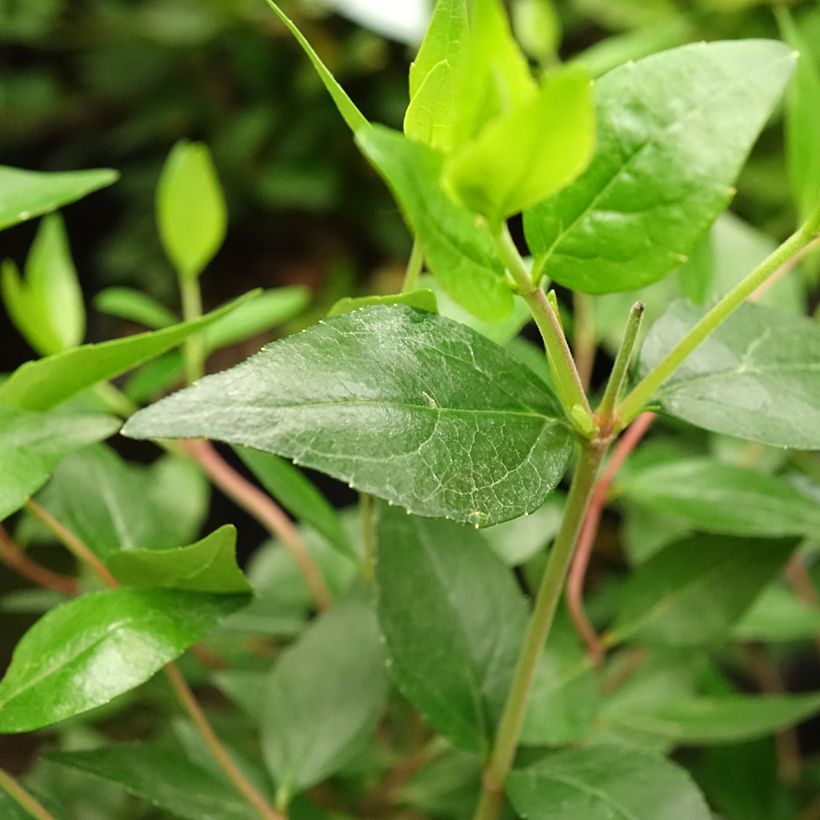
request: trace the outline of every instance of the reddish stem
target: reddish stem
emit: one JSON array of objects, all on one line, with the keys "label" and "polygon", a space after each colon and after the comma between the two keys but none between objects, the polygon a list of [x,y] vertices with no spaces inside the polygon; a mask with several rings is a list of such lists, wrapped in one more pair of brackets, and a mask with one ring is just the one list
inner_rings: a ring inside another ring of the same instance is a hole
[{"label": "reddish stem", "polygon": [[78,585],[76,580],[52,571],[32,560],[12,539],[6,530],[0,525],[0,559],[19,574],[36,585],[47,588],[68,596],[75,596],[78,591]]}]

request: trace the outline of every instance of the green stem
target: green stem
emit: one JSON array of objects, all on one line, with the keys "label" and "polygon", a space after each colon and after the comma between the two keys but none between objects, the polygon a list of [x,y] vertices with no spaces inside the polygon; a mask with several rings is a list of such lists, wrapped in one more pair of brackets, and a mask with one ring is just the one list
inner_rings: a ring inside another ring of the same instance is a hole
[{"label": "green stem", "polygon": [[365,578],[369,583],[374,577],[377,552],[377,542],[374,517],[373,498],[370,494],[362,493],[360,497],[360,506],[364,553],[364,561],[362,571]]},{"label": "green stem", "polygon": [[550,633],[556,610],[591,496],[600,464],[608,447],[608,441],[597,440],[583,443],[567,500],[562,523],[551,552],[537,595],[534,610],[530,620],[496,736],[494,747],[484,771],[483,791],[473,820],[497,820],[504,800],[504,783],[512,766],[538,664]]},{"label": "green stem", "polygon": [[572,419],[573,409],[578,406],[591,417],[591,409],[571,352],[557,315],[541,288],[533,284],[530,274],[513,241],[505,222],[493,231],[499,252],[512,277],[519,292],[527,304],[542,336],[558,396],[568,416]]},{"label": "green stem", "polygon": [[56,820],[56,818],[48,811],[29,793],[25,789],[17,780],[0,767],[0,788],[4,791],[17,803],[21,806],[32,816],[38,820]]},{"label": "green stem", "polygon": [[596,345],[595,318],[592,297],[584,293],[577,292],[573,293],[574,323],[573,346],[576,362],[581,382],[585,390],[589,388],[596,355]]},{"label": "green stem", "polygon": [[403,293],[412,291],[418,288],[418,281],[424,265],[424,253],[418,240],[416,239],[413,244],[411,254],[409,258],[401,291]]},{"label": "green stem", "polygon": [[677,369],[692,352],[749,297],[796,254],[816,238],[820,229],[820,204],[804,224],[715,305],[689,332],[642,380],[626,397],[618,407],[617,413],[622,427],[627,425],[639,414],[655,392]]},{"label": "green stem", "polygon": [[632,306],[622,342],[617,354],[605,391],[602,401],[597,410],[598,423],[607,431],[611,430],[613,426],[615,408],[624,384],[641,325],[645,309],[643,303],[637,302]]},{"label": "green stem", "polygon": [[[185,348],[186,380],[190,384],[203,376],[206,355],[203,337],[201,333],[194,333],[186,339]],[[202,317],[202,301],[198,278],[187,276],[180,276],[179,279],[184,321],[191,321]]]}]

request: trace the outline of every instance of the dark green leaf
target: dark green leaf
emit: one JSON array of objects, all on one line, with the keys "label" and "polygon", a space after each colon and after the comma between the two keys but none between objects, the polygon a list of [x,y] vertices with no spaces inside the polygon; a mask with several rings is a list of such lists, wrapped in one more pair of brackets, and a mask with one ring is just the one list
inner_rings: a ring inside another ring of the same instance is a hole
[{"label": "dark green leaf", "polygon": [[123,431],[134,438],[208,437],[275,453],[324,472],[421,515],[445,517],[486,527],[539,507],[562,476],[571,450],[571,439],[551,392],[535,376],[509,358],[503,350],[468,328],[438,316],[400,306],[377,306],[336,317],[293,337],[275,343],[236,368],[206,379],[132,416]]},{"label": "dark green leaf", "polygon": [[327,315],[331,317],[348,313],[361,308],[376,305],[388,305],[401,304],[434,313],[438,313],[438,307],[436,297],[432,290],[425,288],[404,293],[361,297],[345,297],[336,302],[330,309]]},{"label": "dark green leaf", "polygon": [[170,326],[177,322],[176,317],[163,305],[148,295],[134,289],[122,287],[113,287],[104,289],[94,297],[94,305],[96,309],[103,313],[130,321],[137,322],[153,329],[158,329]]}]

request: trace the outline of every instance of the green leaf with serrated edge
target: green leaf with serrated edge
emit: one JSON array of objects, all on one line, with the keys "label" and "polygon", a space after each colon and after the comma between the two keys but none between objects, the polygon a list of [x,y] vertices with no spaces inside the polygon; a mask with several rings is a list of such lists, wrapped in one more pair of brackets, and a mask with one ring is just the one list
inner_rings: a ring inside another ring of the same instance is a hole
[{"label": "green leaf with serrated edge", "polygon": [[696,746],[737,742],[762,737],[795,725],[820,712],[820,693],[805,694],[771,695],[756,696],[748,695],[734,695],[715,697],[702,696],[671,700],[645,708],[638,706],[606,717],[606,723],[622,724],[631,730],[662,737],[677,744]]},{"label": "green leaf with serrated edge", "polygon": [[702,796],[686,771],[660,756],[620,746],[603,745],[558,752],[531,766],[513,771],[508,778],[506,791],[513,806],[521,816],[541,820],[568,820],[574,818],[589,820],[609,820],[615,816],[633,820],[710,820],[712,815]]},{"label": "green leaf with serrated edge", "polygon": [[163,588],[223,594],[252,592],[251,587],[236,563],[236,529],[231,525],[224,525],[193,545],[166,549],[141,549],[116,552],[108,558],[107,565],[119,582],[125,586]]},{"label": "green leaf with serrated edge", "polygon": [[295,25],[272,0],[265,0],[274,12],[285,25],[305,52],[341,115],[352,132],[356,133],[360,129],[368,126],[368,122],[316,53],[310,44]]},{"label": "green leaf with serrated edge", "polygon": [[275,455],[246,447],[235,447],[235,452],[277,502],[295,517],[310,525],[336,548],[358,562],[358,554],[343,526],[337,512],[303,473],[286,461]]},{"label": "green leaf with serrated edge", "polygon": [[133,438],[207,437],[274,453],[329,474],[359,489],[421,514],[485,526],[511,519],[540,506],[562,477],[571,451],[571,437],[553,395],[533,374],[509,358],[504,350],[468,328],[436,315],[401,306],[375,306],[330,319],[302,333],[274,343],[235,368],[200,380],[197,384],[133,415],[122,432]]},{"label": "green leaf with serrated edge", "polygon": [[105,169],[65,172],[39,172],[0,166],[0,230],[53,211],[115,182],[120,177],[116,171]]},{"label": "green leaf with serrated edge", "polygon": [[395,294],[358,297],[345,297],[337,301],[329,310],[327,316],[331,317],[348,313],[361,308],[376,305],[389,305],[400,304],[434,313],[438,313],[438,306],[436,297],[433,291],[428,288],[424,288],[403,293]]},{"label": "green leaf with serrated edge", "polygon": [[444,185],[469,209],[484,216],[493,224],[534,206],[572,181],[588,165],[594,145],[595,131],[590,77],[582,69],[570,68],[553,75],[537,94],[490,122],[477,137],[451,155],[445,164]]},{"label": "green leaf with serrated edge", "polygon": [[35,361],[28,362],[19,367],[0,386],[0,405],[9,405],[31,410],[47,410],[102,381],[111,379],[177,346],[188,337],[240,305],[249,296],[246,295],[201,318],[165,329],[135,335],[98,344],[89,344]]},{"label": "green leaf with serrated edge", "polygon": [[69,413],[41,413],[0,406],[0,521],[17,511],[48,479],[61,460],[71,452],[113,435],[119,426],[119,420],[110,416]]},{"label": "green leaf with serrated edge", "polygon": [[652,465],[646,469],[631,472],[627,479],[618,482],[618,490],[627,498],[662,512],[670,513],[690,522],[694,528],[709,532],[765,537],[780,537],[792,535],[820,535],[820,505],[784,480],[755,470],[720,463],[708,458],[692,458]]},{"label": "green leaf with serrated edge", "polygon": [[332,775],[375,727],[386,700],[388,684],[384,666],[384,655],[372,606],[364,597],[355,596],[340,601],[310,626],[297,643],[283,652],[270,674],[261,721],[261,740],[265,760],[281,792],[290,796]]},{"label": "green leaf with serrated edge", "polygon": [[173,147],[166,161],[157,187],[156,202],[157,220],[160,236],[166,253],[180,276],[190,279],[198,277],[212,259],[223,243],[227,226],[227,215],[224,197],[207,145],[182,140]]},{"label": "green leaf with serrated edge", "polygon": [[50,761],[120,786],[130,794],[174,816],[191,820],[252,820],[258,816],[254,810],[233,788],[178,753],[159,746],[126,744],[79,751],[59,751],[47,752],[44,757]]},{"label": "green leaf with serrated edge", "polygon": [[152,297],[135,289],[123,287],[109,287],[98,293],[94,298],[94,307],[103,313],[130,321],[137,322],[153,329],[165,328],[176,323],[178,319],[166,307]]},{"label": "green leaf with serrated edge", "polygon": [[219,621],[248,602],[248,596],[213,595],[167,590],[142,590],[116,589],[82,596],[51,610],[26,633],[15,648],[11,663],[0,685],[0,733],[26,732],[47,726],[102,705],[143,683],[194,643],[207,636]]},{"label": "green leaf with serrated edge", "polygon": [[794,592],[780,585],[771,585],[761,594],[736,625],[733,634],[736,639],[746,641],[760,641],[770,643],[810,640],[820,634],[820,608],[813,607],[799,599]]},{"label": "green leaf with serrated edge", "polygon": [[379,514],[376,575],[379,604],[379,620],[390,660],[390,673],[402,693],[421,711],[427,722],[457,747],[484,754],[490,749],[497,721],[506,698],[527,622],[527,606],[510,573],[475,530],[444,521],[421,519],[383,505]]},{"label": "green leaf with serrated edge", "polygon": [[661,278],[682,263],[696,241],[730,202],[734,182],[752,146],[786,84],[795,60],[790,50],[779,42],[752,40],[688,45],[617,68],[596,83],[598,148],[589,168],[570,186],[525,214],[525,231],[539,271],[573,290],[595,293],[637,289]]},{"label": "green leaf with serrated edge", "polygon": [[[770,445],[803,449],[819,449],[820,443],[820,325],[810,319],[753,304],[744,304],[705,340],[658,390],[653,398],[664,412],[707,430]],[[702,317],[706,311],[679,300],[651,327],[640,353],[639,371],[642,376],[653,368]]]},{"label": "green leaf with serrated edge", "polygon": [[713,644],[725,638],[764,587],[776,577],[794,550],[796,539],[766,540],[699,535],[668,546],[650,558],[637,569],[620,592],[616,619],[605,640],[609,645],[628,640],[651,644],[677,646],[696,646]]},{"label": "green leaf with serrated edge", "polygon": [[375,126],[357,133],[357,141],[364,154],[384,178],[393,191],[415,236],[422,246],[429,267],[448,294],[457,302],[480,318],[489,321],[501,321],[511,313],[513,305],[512,289],[505,279],[505,269],[488,228],[476,222],[476,216],[451,200],[441,186],[444,157],[425,146],[410,141],[397,132]]}]

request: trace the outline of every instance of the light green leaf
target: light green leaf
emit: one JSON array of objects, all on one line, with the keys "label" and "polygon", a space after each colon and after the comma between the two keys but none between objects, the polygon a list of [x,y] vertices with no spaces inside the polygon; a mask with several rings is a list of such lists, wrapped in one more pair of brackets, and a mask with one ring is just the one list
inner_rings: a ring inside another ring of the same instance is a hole
[{"label": "light green leaf", "polygon": [[89,774],[94,778],[119,785],[129,793],[174,816],[188,820],[253,820],[258,816],[251,806],[231,787],[180,754],[158,746],[142,745],[118,745],[80,751],[56,751],[46,753],[45,758],[57,764]]},{"label": "light green leaf", "polygon": [[274,343],[236,368],[208,378],[132,416],[123,432],[133,438],[208,437],[281,455],[350,483],[354,487],[422,514],[486,526],[510,519],[539,507],[561,478],[571,451],[571,437],[551,392],[533,374],[510,359],[502,349],[470,329],[436,315],[401,306],[374,306],[328,320],[305,332]]},{"label": "light green leaf", "polygon": [[400,134],[385,128],[375,126],[357,133],[357,142],[365,155],[384,178],[393,191],[415,236],[423,248],[426,261],[446,292],[457,302],[480,318],[489,321],[501,321],[512,312],[513,293],[505,278],[505,270],[487,226],[476,224],[476,216],[452,201],[440,185],[444,160],[440,154],[420,144],[411,142]]},{"label": "light green leaf", "polygon": [[119,426],[119,419],[102,415],[83,415],[64,413],[40,413],[0,406],[0,521],[22,507],[25,503],[48,479],[61,460],[71,452],[113,435]]},{"label": "light green leaf", "polygon": [[236,529],[231,525],[224,525],[193,545],[162,550],[142,549],[116,552],[110,556],[107,562],[109,568],[118,581],[125,586],[163,588],[223,594],[252,592],[250,585],[236,563]]},{"label": "light green leaf", "polygon": [[710,820],[712,815],[699,791],[685,770],[659,756],[619,746],[597,746],[558,752],[527,768],[513,771],[508,778],[507,793],[513,805],[521,816],[541,820],[568,820],[572,817],[587,820],[610,820],[616,817],[632,820]]},{"label": "light green leaf", "polygon": [[227,213],[223,194],[207,145],[182,140],[175,145],[168,156],[157,187],[156,205],[159,233],[167,255],[181,277],[197,278],[212,259],[223,243],[227,226]]},{"label": "light green leaf", "polygon": [[199,319],[156,331],[135,335],[98,344],[89,344],[35,361],[27,362],[15,370],[7,380],[0,385],[0,405],[9,405],[31,410],[47,410],[102,381],[111,379],[177,346],[186,338],[232,310],[246,299],[246,295]]},{"label": "light green leaf", "polygon": [[176,591],[117,589],[83,596],[51,610],[26,633],[16,647],[9,667],[0,685],[0,733],[25,732],[44,727],[104,704],[146,681],[165,664],[175,659],[189,646],[207,636],[221,619],[248,602],[248,596],[208,595]]},{"label": "light green leaf", "polygon": [[265,761],[277,783],[279,793],[290,796],[326,778],[338,770],[373,730],[384,706],[388,690],[383,653],[374,612],[366,600],[356,597],[338,602],[306,631],[297,643],[284,652],[273,669],[267,685],[265,708],[262,715],[261,738]]},{"label": "light green leaf", "polygon": [[556,492],[544,505],[528,515],[485,529],[482,534],[493,550],[508,566],[517,566],[523,564],[547,546],[557,534],[563,516],[564,498]]},{"label": "light green leaf", "polygon": [[527,606],[509,571],[474,530],[441,520],[425,520],[382,506],[378,527],[378,558],[376,568],[380,626],[387,645],[391,675],[402,693],[422,712],[427,722],[458,747],[484,754],[490,749],[497,721],[506,698],[527,621]]},{"label": "light green leaf", "polygon": [[765,537],[780,537],[792,535],[820,535],[820,507],[817,502],[782,479],[758,471],[720,463],[707,458],[694,458],[651,465],[646,469],[632,471],[626,480],[618,482],[618,488],[628,499],[659,511],[673,514],[691,522],[695,528],[709,532]]},{"label": "light green leaf", "polygon": [[651,557],[636,570],[620,593],[617,618],[604,640],[611,645],[627,640],[652,644],[678,646],[697,646],[714,644],[727,636],[735,622],[741,617],[764,587],[778,574],[794,550],[796,543],[794,539],[777,540],[747,539],[699,535],[670,545]]},{"label": "light green leaf", "polygon": [[594,145],[595,133],[590,77],[583,70],[570,68],[552,76],[538,93],[489,123],[478,136],[453,154],[445,165],[444,184],[467,208],[486,217],[493,224],[534,206],[569,183],[588,165]]},{"label": "light green leaf", "polygon": [[808,640],[820,635],[820,608],[813,608],[799,599],[793,592],[780,585],[771,585],[761,594],[736,625],[733,634],[739,641],[786,642]]},{"label": "light green leaf", "polygon": [[404,293],[358,297],[344,297],[335,303],[328,312],[328,317],[338,316],[365,307],[376,305],[388,305],[401,304],[434,313],[438,312],[437,300],[433,291],[427,288],[423,288]]},{"label": "light green leaf", "polygon": [[468,9],[466,0],[439,0],[434,6],[430,23],[417,55],[409,69],[409,89],[411,101],[415,98],[426,80],[443,62],[448,62],[452,65],[457,65],[464,55],[469,31]]},{"label": "light green leaf", "polygon": [[567,287],[592,294],[635,289],[656,281],[681,264],[697,240],[727,206],[733,193],[733,184],[751,148],[785,86],[795,61],[790,49],[775,41],[749,40],[683,46],[615,69],[597,82],[598,149],[588,169],[577,181],[524,215],[527,238],[539,271]]},{"label": "light green leaf", "polygon": [[68,172],[36,172],[0,165],[0,230],[50,212],[78,200],[95,191],[112,184],[118,179],[119,175],[115,170],[103,169]]},{"label": "light green leaf", "polygon": [[[656,393],[654,398],[666,413],[708,430],[775,446],[809,449],[820,449],[820,325],[807,318],[752,304],[744,304],[694,351]],[[640,354],[640,374],[646,374],[703,316],[704,310],[678,300],[650,329]]]},{"label": "light green leaf", "polygon": [[458,111],[455,96],[457,92],[453,68],[449,62],[445,60],[438,64],[425,78],[423,83],[411,100],[406,111],[403,123],[404,134],[410,139],[446,153],[452,149],[456,139],[455,128]]},{"label": "light green leaf", "polygon": [[146,294],[130,288],[122,287],[111,287],[99,292],[94,298],[94,305],[97,310],[112,316],[139,323],[153,329],[165,328],[176,323],[177,319],[165,306]]},{"label": "light green leaf", "polygon": [[516,37],[530,57],[543,63],[556,59],[561,39],[561,21],[553,0],[517,0],[513,7],[513,24]]}]

